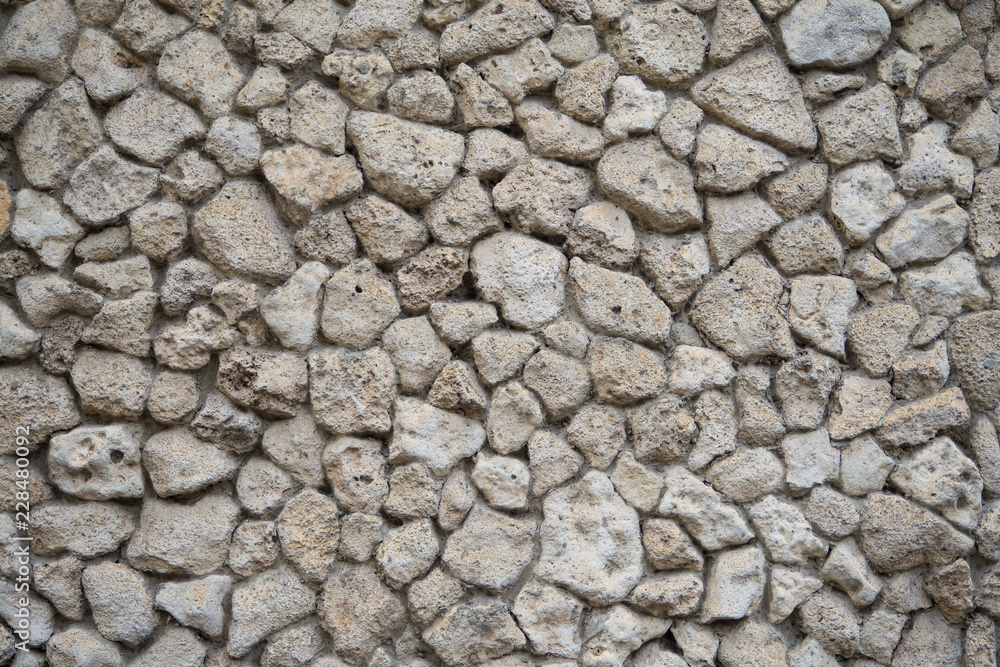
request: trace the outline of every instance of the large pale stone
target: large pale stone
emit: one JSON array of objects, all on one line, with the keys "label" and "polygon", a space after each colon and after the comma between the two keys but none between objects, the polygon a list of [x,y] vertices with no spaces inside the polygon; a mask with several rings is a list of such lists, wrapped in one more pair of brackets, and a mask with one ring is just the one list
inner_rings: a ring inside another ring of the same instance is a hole
[{"label": "large pale stone", "polygon": [[485,430],[478,422],[438,408],[417,399],[400,397],[396,402],[393,434],[389,444],[389,455],[391,463],[402,463],[410,461],[419,461],[428,467],[434,474],[443,476],[460,461],[475,454],[486,441]]},{"label": "large pale stone", "polygon": [[386,114],[353,112],[347,121],[347,134],[357,149],[363,171],[371,186],[387,197],[407,206],[417,206],[428,202],[448,186],[460,167],[465,155],[465,146],[462,136],[442,129],[402,120]]},{"label": "large pale stone", "polygon": [[602,473],[591,471],[575,484],[550,492],[543,504],[544,518],[541,529],[542,554],[535,571],[539,577],[567,588],[594,604],[607,605],[622,600],[640,580],[643,568],[638,515],[616,493],[610,479]]},{"label": "large pale stone", "polygon": [[211,262],[225,271],[268,283],[276,283],[287,279],[296,270],[290,234],[281,222],[265,188],[256,182],[234,181],[228,183],[204,206],[194,216],[191,227],[197,247]]},{"label": "large pale stone", "polygon": [[799,85],[773,51],[763,49],[746,55],[724,68],[714,71],[694,84],[690,93],[696,103],[728,122],[752,135],[773,142],[785,150],[806,151],[815,148],[817,140],[816,129],[810,117]]},{"label": "large pale stone", "polygon": [[692,323],[713,342],[727,352],[730,356],[742,361],[752,361],[766,356],[791,357],[795,349],[788,323],[777,307],[782,290],[779,274],[755,255],[740,257],[729,269],[709,280],[694,299],[691,317]]},{"label": "large pale stone", "polygon": [[527,236],[510,232],[503,232],[481,241],[473,248],[470,259],[470,267],[479,291],[485,300],[497,304],[504,319],[513,326],[530,330],[542,326],[560,314],[565,303],[565,281],[567,262],[565,256],[554,247]]},{"label": "large pale stone", "polygon": [[859,65],[871,58],[888,39],[891,28],[889,18],[882,6],[872,0],[805,0],[795,4],[793,8],[779,20],[781,34],[790,62],[798,67],[821,66],[840,68]]},{"label": "large pale stone", "polygon": [[693,175],[687,165],[672,158],[653,139],[641,139],[621,143],[607,150],[597,165],[598,183],[607,197],[658,231],[675,232],[700,225],[702,217],[701,205],[694,191]]}]

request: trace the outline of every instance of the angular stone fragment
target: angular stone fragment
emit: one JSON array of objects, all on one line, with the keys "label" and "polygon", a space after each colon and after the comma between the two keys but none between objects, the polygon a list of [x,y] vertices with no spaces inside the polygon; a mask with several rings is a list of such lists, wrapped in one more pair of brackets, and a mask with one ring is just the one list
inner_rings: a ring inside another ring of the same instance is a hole
[{"label": "angular stone fragment", "polygon": [[400,120],[388,115],[362,112],[352,113],[347,124],[347,134],[358,150],[362,168],[371,185],[382,194],[404,205],[417,206],[428,202],[448,186],[463,161],[465,153],[464,142],[460,135],[440,129]]},{"label": "angular stone fragment", "polygon": [[229,630],[227,649],[230,655],[241,658],[258,642],[270,634],[312,613],[316,608],[316,594],[290,571],[282,569],[264,573],[235,587],[232,596],[232,619]]},{"label": "angular stone fragment", "polygon": [[924,206],[904,212],[876,241],[877,246],[888,264],[896,268],[912,262],[940,259],[946,256],[964,240],[970,217],[955,201],[951,195],[942,195]]},{"label": "angular stone fragment", "polygon": [[594,379],[594,386],[597,397],[606,402],[618,405],[627,405],[660,393],[666,382],[666,376],[661,359],[654,353],[643,347],[622,339],[602,339],[594,340],[588,352],[588,359]]},{"label": "angular stone fragment", "polygon": [[268,283],[276,283],[287,279],[295,270],[290,236],[281,223],[264,187],[258,184],[244,181],[234,181],[226,184],[219,193],[195,214],[191,227],[197,248],[214,264],[224,270]]},{"label": "angular stone fragment", "polygon": [[806,600],[823,586],[823,582],[798,570],[779,565],[775,565],[770,572],[769,591],[770,596],[767,617],[771,622],[776,623],[783,620],[789,616],[799,604]]},{"label": "angular stone fragment", "polygon": [[349,200],[360,193],[363,185],[363,178],[352,156],[330,157],[313,148],[297,144],[292,146],[267,152],[260,156],[260,165],[265,177],[276,192],[281,209],[293,222],[302,223],[324,206]]},{"label": "angular stone fragment", "polygon": [[751,619],[740,624],[732,631],[726,634],[719,643],[718,659],[723,667],[738,667],[755,663],[768,667],[787,667],[785,642],[777,630],[768,624],[756,619]]},{"label": "angular stone fragment", "polygon": [[186,101],[197,105],[206,116],[214,118],[224,115],[228,110],[243,82],[243,76],[234,60],[218,37],[202,30],[193,30],[166,46],[157,66],[157,77],[160,83]]},{"label": "angular stone fragment", "polygon": [[755,528],[772,562],[799,565],[806,563],[808,558],[816,558],[824,556],[828,549],[823,540],[814,535],[806,518],[796,506],[770,495],[747,509]]},{"label": "angular stone fragment", "polygon": [[72,253],[75,245],[85,234],[84,230],[69,216],[56,200],[42,193],[25,187],[19,191],[15,198],[16,209],[10,229],[12,238],[20,245],[35,251],[42,263],[51,268],[58,269],[63,265]]},{"label": "angular stone fragment", "polygon": [[688,167],[669,156],[652,139],[638,139],[621,143],[607,150],[597,165],[597,181],[606,196],[657,231],[672,233],[699,225],[702,218],[701,205],[694,192],[693,178]]},{"label": "angular stone fragment", "polygon": [[527,636],[535,652],[569,658],[573,658],[580,654],[582,643],[579,626],[584,606],[574,597],[556,588],[533,579],[522,588],[515,601],[512,610],[520,626]]},{"label": "angular stone fragment", "polygon": [[711,257],[705,237],[699,233],[687,235],[669,236],[658,234],[645,234],[640,237],[640,264],[645,273],[652,279],[655,291],[673,308],[679,308],[697,289],[706,275],[710,272]]},{"label": "angular stone fragment", "polygon": [[958,559],[952,563],[935,568],[927,579],[925,586],[926,591],[942,614],[951,623],[962,623],[965,618],[973,609],[973,584],[970,574],[970,569],[967,559]]},{"label": "angular stone fragment", "polygon": [[870,0],[843,0],[833,3],[815,1],[799,2],[779,20],[782,38],[791,63],[799,67],[812,66],[825,66],[839,68],[859,65],[871,58],[888,39],[891,27],[886,11],[877,3]]},{"label": "angular stone fragment", "polygon": [[[46,647],[45,660],[54,667],[70,667],[76,665],[106,665],[110,667],[119,667],[123,664],[121,655],[116,645],[100,636],[96,631],[76,627],[64,630],[52,636]],[[45,662],[27,662],[30,658],[24,661],[26,665],[41,665]],[[29,652],[22,655],[31,655]]]},{"label": "angular stone fragment", "polygon": [[705,549],[715,551],[725,547],[743,544],[752,539],[752,533],[735,507],[725,503],[711,487],[697,479],[685,469],[679,466],[670,466],[664,476],[666,488],[657,510],[660,515],[677,517],[684,526]]},{"label": "angular stone fragment", "polygon": [[853,538],[848,538],[837,544],[824,563],[820,571],[820,576],[825,580],[836,585],[849,595],[853,603],[859,607],[868,606],[875,600],[882,586],[881,581],[875,576],[859,547]]},{"label": "angular stone fragment", "polygon": [[483,662],[508,655],[515,649],[524,647],[526,639],[502,601],[492,598],[473,602],[456,604],[423,633],[423,637],[447,665],[454,667]]},{"label": "angular stone fragment", "polygon": [[411,258],[396,271],[395,280],[399,292],[402,305],[406,310],[419,312],[428,308],[432,302],[439,300],[460,286],[468,269],[468,253],[463,249],[434,246]]},{"label": "angular stone fragment", "polygon": [[797,610],[797,617],[805,633],[817,641],[830,653],[845,657],[852,656],[858,647],[860,638],[860,616],[847,598],[838,593],[822,590],[802,603]]},{"label": "angular stone fragment", "polygon": [[793,332],[822,352],[841,358],[845,356],[846,331],[851,313],[858,303],[857,286],[849,279],[837,277],[806,277],[794,279],[791,286],[789,320]]},{"label": "angular stone fragment", "polygon": [[986,90],[987,83],[984,75],[982,59],[976,49],[969,44],[958,49],[943,63],[932,68],[923,75],[917,88],[917,95],[928,107],[931,113],[945,119],[956,119],[966,114],[971,110],[972,102]]},{"label": "angular stone fragment", "polygon": [[638,613],[624,605],[616,605],[608,609],[597,611],[588,617],[583,628],[584,645],[582,665],[619,665],[642,644],[665,633],[672,623],[670,620],[657,618]]},{"label": "angular stone fragment", "polygon": [[293,137],[305,144],[317,148],[327,150],[336,155],[343,154],[345,149],[345,137],[344,126],[350,109],[337,93],[322,86],[315,82],[310,82],[298,90],[289,101],[290,123],[290,131]]},{"label": "angular stone fragment", "polygon": [[106,262],[87,262],[77,267],[73,275],[76,281],[88,287],[95,288],[113,298],[119,298],[127,296],[139,290],[149,290],[153,288],[153,278],[149,261],[144,255]]},{"label": "angular stone fragment", "polygon": [[[141,56],[160,55],[167,43],[184,33],[192,23],[180,13],[172,13],[148,0],[129,0],[124,3],[124,9],[112,29],[113,35],[124,44]],[[101,8],[99,13],[108,14],[99,20],[99,24],[107,24],[115,21],[115,17],[122,5],[117,3],[112,3]]]},{"label": "angular stone fragment", "polygon": [[787,469],[786,481],[794,492],[804,492],[817,485],[836,479],[839,474],[841,452],[832,446],[826,428],[810,432],[789,434],[781,441],[781,448]]},{"label": "angular stone fragment", "polygon": [[477,503],[472,509],[462,526],[448,538],[441,560],[455,576],[469,584],[499,591],[510,587],[521,575],[533,556],[533,543],[537,528],[537,520],[525,518],[514,518]]},{"label": "angular stone fragment", "polygon": [[345,351],[313,351],[309,357],[309,382],[313,412],[317,422],[337,434],[364,433],[385,434],[391,426],[390,407],[395,396],[396,373],[389,355],[383,349],[373,348],[359,353],[352,353]]},{"label": "angular stone fragment", "polygon": [[957,153],[973,158],[978,168],[988,167],[996,162],[1000,148],[1000,119],[985,100],[980,103],[953,135],[951,145]]},{"label": "angular stone fragment", "polygon": [[389,444],[390,462],[397,463],[420,460],[436,475],[444,475],[461,460],[475,454],[485,442],[485,431],[479,423],[461,416],[438,409],[417,399],[400,397],[396,402],[393,435]]},{"label": "angular stone fragment", "polygon": [[60,0],[45,0],[38,6],[20,5],[11,17],[0,39],[0,69],[31,73],[50,83],[57,83],[65,79],[69,72],[68,60],[79,25],[69,4]]},{"label": "angular stone fragment", "polygon": [[937,510],[946,518],[964,528],[971,530],[978,524],[982,503],[982,480],[974,463],[947,437],[939,437],[917,451],[903,458],[889,477],[890,484],[914,499]]},{"label": "angular stone fragment", "polygon": [[318,606],[318,612],[321,624],[332,635],[334,646],[338,654],[354,659],[360,659],[368,655],[383,641],[403,627],[406,617],[405,608],[399,599],[378,577],[370,568],[362,567],[344,567],[327,579]]},{"label": "angular stone fragment", "polygon": [[177,154],[186,142],[203,137],[207,129],[193,109],[165,94],[142,89],[112,108],[105,117],[104,126],[110,138],[121,149],[149,164],[162,164]]},{"label": "angular stone fragment", "polygon": [[566,587],[594,604],[609,604],[622,600],[640,579],[642,568],[638,515],[615,493],[612,482],[603,474],[592,471],[576,484],[551,492],[544,501],[544,519],[541,530],[542,551],[536,573],[540,578]]},{"label": "angular stone fragment", "polygon": [[588,172],[578,167],[571,167],[558,162],[533,158],[519,163],[495,186],[492,193],[496,210],[509,216],[512,223],[520,231],[548,236],[565,236],[572,224],[575,210],[587,203],[591,197],[592,180]]},{"label": "angular stone fragment", "polygon": [[740,258],[726,271],[709,280],[695,298],[691,317],[693,323],[714,343],[725,350],[730,356],[742,361],[754,360],[766,356],[790,357],[795,352],[787,322],[776,307],[782,290],[778,274],[755,255]]},{"label": "angular stone fragment", "polygon": [[955,317],[964,311],[981,309],[989,306],[991,302],[991,294],[980,284],[978,268],[972,255],[962,250],[933,265],[909,270],[903,273],[900,279],[900,286],[903,296],[921,312],[949,317]]},{"label": "angular stone fragment", "polygon": [[937,122],[928,125],[912,136],[909,155],[898,170],[898,182],[900,190],[908,195],[930,194],[941,191],[951,192],[957,198],[967,198],[971,196],[974,182],[974,165],[972,159],[955,153],[949,149],[947,145],[950,129],[945,123]]},{"label": "angular stone fragment", "polygon": [[127,562],[137,569],[164,574],[175,573],[206,574],[218,568],[226,561],[232,532],[236,526],[239,509],[235,502],[226,495],[218,491],[206,495],[193,504],[188,505],[151,498],[143,503],[138,529],[129,541],[125,554]]},{"label": "angular stone fragment", "polygon": [[221,636],[225,628],[225,613],[222,602],[229,596],[232,585],[231,577],[224,575],[212,575],[199,579],[181,582],[166,582],[160,585],[156,593],[155,606],[167,612],[181,624],[200,630],[212,638]]},{"label": "angular stone fragment", "polygon": [[830,213],[834,221],[839,224],[852,244],[858,245],[869,239],[881,226],[886,220],[899,214],[905,208],[905,201],[901,195],[894,191],[895,184],[891,176],[878,162],[868,162],[850,167],[836,174],[831,185],[830,194]]},{"label": "angular stone fragment", "polygon": [[904,632],[901,640],[893,656],[893,667],[915,667],[927,665],[946,667],[958,667],[963,664],[961,633],[960,627],[949,623],[938,610],[928,610],[916,614],[910,628]]},{"label": "angular stone fragment", "polygon": [[908,344],[911,333],[915,330],[919,322],[919,315],[913,307],[905,304],[893,304],[856,313],[848,324],[848,351],[856,357],[859,367],[870,375],[877,377],[884,376]]},{"label": "angular stone fragment", "polygon": [[484,299],[498,304],[505,319],[514,326],[533,329],[545,324],[561,312],[564,302],[566,259],[553,247],[522,235],[506,232],[491,237],[477,244],[471,253],[470,268],[477,281],[477,286]]},{"label": "angular stone fragment", "polygon": [[879,85],[845,98],[823,109],[818,120],[818,128],[823,140],[824,154],[835,167],[854,162],[881,158],[889,161],[898,161],[902,156],[902,145],[896,121],[896,98],[886,85]]},{"label": "angular stone fragment", "polygon": [[671,323],[671,310],[638,278],[589,264],[575,257],[570,263],[570,291],[585,322],[597,332],[652,344],[662,344],[668,339]]},{"label": "angular stone fragment", "polygon": [[583,463],[583,457],[577,452],[562,438],[548,432],[540,431],[534,434],[527,443],[530,468],[533,480],[532,494],[537,497],[544,495],[550,490],[574,476]]},{"label": "angular stone fragment", "polygon": [[640,76],[654,84],[667,86],[688,83],[700,71],[707,47],[708,40],[704,27],[699,19],[671,2],[652,5],[632,5],[628,14],[610,34],[608,49],[625,72]]},{"label": "angular stone fragment", "polygon": [[306,360],[294,353],[238,347],[227,350],[220,354],[217,382],[217,388],[237,403],[272,416],[291,417],[296,414],[299,405],[305,402],[308,392]]},{"label": "angular stone fragment", "polygon": [[128,355],[87,348],[79,354],[71,370],[73,385],[79,394],[84,412],[113,419],[137,420],[144,411],[152,378],[150,364]]},{"label": "angular stone fragment", "polygon": [[870,496],[863,514],[860,529],[861,545],[869,561],[877,570],[885,572],[901,572],[924,564],[937,565],[944,564],[959,556],[967,555],[974,548],[974,542],[929,511],[921,508],[898,496],[876,493]]},{"label": "angular stone fragment", "polygon": [[231,453],[199,440],[191,435],[187,429],[173,429],[157,433],[146,442],[143,453],[143,462],[159,497],[167,497],[197,491],[217,482],[234,477],[239,465],[238,459]]},{"label": "angular stone fragment", "polygon": [[492,0],[467,19],[453,23],[447,27],[441,37],[441,55],[445,65],[471,60],[479,56],[506,51],[528,38],[543,35],[554,27],[553,17],[535,0],[515,0],[511,2]]},{"label": "angular stone fragment", "polygon": [[702,622],[708,623],[720,620],[744,618],[758,609],[763,597],[766,577],[764,552],[759,546],[748,546],[723,552],[713,558],[709,565],[705,595],[700,618]]},{"label": "angular stone fragment", "polygon": [[116,503],[100,502],[70,502],[55,500],[40,505],[33,511],[29,534],[33,539],[33,552],[43,556],[54,556],[67,552],[81,558],[90,558],[116,550],[136,529],[132,509]]},{"label": "angular stone fragment", "polygon": [[782,220],[769,205],[753,193],[746,193],[728,197],[706,197],[705,215],[709,225],[707,236],[712,254],[721,267],[727,266],[736,258],[751,248],[766,234],[781,224]]},{"label": "angular stone fragment", "polygon": [[134,647],[150,636],[156,627],[156,619],[153,608],[153,600],[147,590],[144,577],[124,564],[106,562],[86,567],[83,573],[82,582],[85,594],[91,608],[97,628],[106,639],[123,642]]},{"label": "angular stone fragment", "polygon": [[723,125],[712,124],[702,127],[698,135],[698,145],[694,158],[699,190],[726,193],[740,192],[751,188],[762,179],[785,170],[789,165],[788,160],[783,154],[767,144],[750,138]]},{"label": "angular stone fragment", "polygon": [[747,133],[773,142],[785,150],[805,151],[815,148],[817,139],[816,130],[809,116],[799,85],[772,51],[764,49],[747,54],[727,67],[715,71],[698,81],[691,89],[691,95],[696,103]]},{"label": "angular stone fragment", "polygon": [[856,437],[865,432],[881,425],[882,419],[892,402],[889,383],[885,380],[871,379],[858,375],[845,375],[841,385],[834,395],[830,413],[829,426],[831,438],[835,440],[844,440]]},{"label": "angular stone fragment", "polygon": [[606,141],[604,135],[598,130],[548,107],[544,104],[530,99],[515,108],[515,116],[524,133],[530,152],[543,157],[557,159],[572,163],[587,162],[600,158]]},{"label": "angular stone fragment", "polygon": [[887,444],[896,447],[925,443],[943,430],[968,424],[970,417],[970,410],[959,387],[951,387],[939,393],[908,403],[898,405],[885,416],[883,424],[876,432],[876,437]]},{"label": "angular stone fragment", "polygon": [[318,324],[322,287],[331,274],[321,262],[309,262],[302,265],[285,284],[272,291],[262,302],[260,307],[261,315],[283,346],[301,353],[306,353],[315,336]]}]

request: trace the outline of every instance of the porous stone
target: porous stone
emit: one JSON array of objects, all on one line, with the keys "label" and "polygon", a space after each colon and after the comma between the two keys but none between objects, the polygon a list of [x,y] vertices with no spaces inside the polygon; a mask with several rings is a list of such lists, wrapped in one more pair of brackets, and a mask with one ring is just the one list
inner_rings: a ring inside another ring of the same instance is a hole
[{"label": "porous stone", "polygon": [[347,135],[358,149],[361,165],[367,178],[380,193],[404,205],[414,206],[425,203],[444,190],[456,173],[465,155],[464,143],[460,136],[451,132],[396,119],[389,115],[361,112],[351,114],[347,124]]},{"label": "porous stone", "polygon": [[[776,307],[782,290],[779,275],[758,257],[750,255],[740,258],[727,270],[708,281],[695,298],[692,305],[692,323],[714,343],[738,360],[751,361],[764,356],[791,357],[794,347],[788,323]],[[740,317],[733,318],[732,313],[740,313]]]},{"label": "porous stone", "polygon": [[800,86],[772,51],[762,49],[743,56],[728,66],[712,72],[695,83],[691,89],[691,96],[696,103],[747,133],[774,142],[781,149],[796,151],[810,150],[815,147],[817,139],[816,129],[808,115]]},{"label": "porous stone", "polygon": [[[797,3],[790,12],[782,16],[779,22],[781,33],[790,62],[797,66],[824,66],[842,68],[860,64],[871,58],[888,39],[891,27],[888,16],[882,6],[871,0],[863,1],[848,1],[832,3],[812,2]],[[840,29],[849,22],[850,29]]]},{"label": "porous stone", "polygon": [[[634,510],[626,505],[616,493],[610,479],[598,472],[590,472],[575,484],[552,492],[544,502],[544,520],[541,527],[542,552],[536,574],[547,581],[564,586],[593,603],[610,604],[623,599],[640,579],[642,571],[639,522]],[[609,576],[609,567],[614,574]],[[579,518],[569,520],[572,515]]]}]

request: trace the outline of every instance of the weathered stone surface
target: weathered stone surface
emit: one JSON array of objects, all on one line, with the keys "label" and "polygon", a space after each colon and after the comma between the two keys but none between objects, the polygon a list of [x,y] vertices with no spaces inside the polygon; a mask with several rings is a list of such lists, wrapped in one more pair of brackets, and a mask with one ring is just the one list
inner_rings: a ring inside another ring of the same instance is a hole
[{"label": "weathered stone surface", "polygon": [[628,14],[620,22],[618,28],[611,33],[608,48],[624,71],[641,76],[652,83],[660,85],[674,85],[688,83],[700,71],[708,41],[704,27],[697,17],[674,4],[659,3],[655,5],[632,5]]},{"label": "weathered stone surface", "polygon": [[870,496],[862,517],[860,529],[861,545],[869,561],[877,570],[885,572],[899,572],[925,564],[935,565],[944,564],[973,550],[973,541],[930,512],[915,505],[898,496],[876,493]]},{"label": "weathered stone surface", "polygon": [[393,434],[389,444],[389,461],[395,463],[418,461],[424,463],[435,475],[444,475],[461,460],[475,454],[486,441],[485,429],[477,422],[434,407],[417,399],[400,397],[396,402]]},{"label": "weathered stone surface", "polygon": [[891,25],[885,10],[878,3],[871,1],[848,0],[833,3],[815,2],[799,2],[779,20],[782,38],[791,63],[797,66],[824,66],[842,68],[860,64],[871,58],[888,39]]},{"label": "weathered stone surface", "polygon": [[787,321],[776,307],[782,290],[778,274],[757,257],[747,256],[739,259],[726,271],[708,281],[693,301],[692,322],[714,343],[738,360],[749,361],[768,356],[788,358],[793,355],[794,347]]},{"label": "weathered stone surface", "polygon": [[533,544],[537,529],[537,522],[530,519],[514,518],[478,504],[471,509],[462,526],[448,538],[441,560],[455,576],[470,584],[494,590],[504,590],[511,586],[522,574],[533,556]]},{"label": "weathered stone surface", "polygon": [[774,142],[782,149],[802,151],[814,149],[817,139],[816,130],[807,112],[799,85],[772,51],[760,50],[746,55],[726,67],[711,73],[694,84],[691,90],[692,98],[701,106],[750,134]]},{"label": "weathered stone surface", "polygon": [[476,280],[477,288],[485,300],[497,304],[504,319],[511,325],[531,330],[542,326],[560,314],[564,306],[567,259],[553,247],[526,236],[509,232],[505,232],[488,238],[475,245],[470,257],[470,269]]},{"label": "weathered stone surface", "polygon": [[642,570],[638,516],[617,495],[610,480],[599,472],[590,472],[574,485],[552,492],[544,502],[545,519],[540,529],[542,550],[536,574],[547,581],[564,586],[593,603],[607,605],[623,599],[641,578]]},{"label": "weathered stone surface", "polygon": [[597,172],[598,183],[607,197],[656,230],[666,232],[676,232],[699,225],[702,218],[701,205],[694,192],[694,182],[689,168],[668,155],[650,139],[628,141],[608,149],[598,163]]},{"label": "weathered stone surface", "polygon": [[143,505],[137,530],[129,541],[125,554],[129,564],[138,569],[158,573],[206,574],[218,568],[226,561],[232,532],[236,526],[239,510],[234,501],[222,493],[214,492],[189,505],[149,498]]},{"label": "weathered stone surface", "polygon": [[575,258],[570,262],[569,281],[569,290],[585,322],[597,332],[655,345],[664,343],[668,338],[672,319],[670,309],[637,277],[604,269]]},{"label": "weathered stone surface", "polygon": [[270,283],[280,282],[291,276],[295,269],[290,236],[281,223],[265,189],[258,184],[242,181],[227,183],[219,193],[197,212],[192,221],[191,229],[196,245],[212,263],[225,271]]},{"label": "weathered stone surface", "polygon": [[384,195],[404,205],[414,206],[426,203],[446,188],[457,171],[465,155],[464,142],[460,136],[451,132],[398,119],[382,114],[358,112],[350,115],[347,125],[347,135],[358,149],[362,169],[374,188]]},{"label": "weathered stone surface", "polygon": [[389,355],[381,349],[372,349],[362,352],[330,351],[316,350],[309,355],[309,383],[313,413],[318,423],[338,434],[364,433],[385,434],[391,426],[390,410],[395,394],[396,373]]}]

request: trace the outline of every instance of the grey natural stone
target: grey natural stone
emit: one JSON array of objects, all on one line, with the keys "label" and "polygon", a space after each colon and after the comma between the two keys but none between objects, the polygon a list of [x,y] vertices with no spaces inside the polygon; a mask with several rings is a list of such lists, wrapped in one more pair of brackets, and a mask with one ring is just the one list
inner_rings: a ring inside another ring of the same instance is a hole
[{"label": "grey natural stone", "polygon": [[[835,3],[805,2],[797,4],[778,21],[790,62],[799,67],[815,65],[841,68],[859,64],[871,58],[888,39],[891,27],[888,16],[882,6],[870,0],[862,2],[849,0]],[[847,24],[851,25],[849,29],[839,29]]]}]

